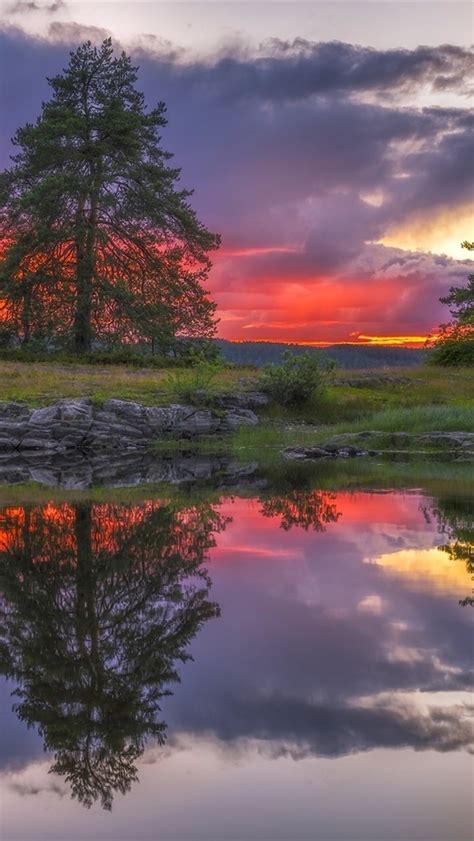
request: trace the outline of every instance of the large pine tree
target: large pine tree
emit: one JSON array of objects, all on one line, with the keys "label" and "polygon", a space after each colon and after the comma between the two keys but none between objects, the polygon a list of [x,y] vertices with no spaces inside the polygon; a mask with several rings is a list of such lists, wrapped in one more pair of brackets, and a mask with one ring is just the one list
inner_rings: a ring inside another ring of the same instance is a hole
[{"label": "large pine tree", "polygon": [[36,122],[18,130],[13,141],[18,148],[12,167],[0,176],[0,297],[3,307],[0,317],[25,344],[34,337],[71,345],[78,353],[90,350],[94,340],[147,341],[157,346],[178,335],[209,336],[214,332],[214,305],[203,288],[210,266],[208,252],[218,246],[218,239],[201,224],[188,202],[190,191],[178,189],[179,169],[169,166],[170,153],[163,150],[159,132],[166,124],[164,103],[148,111],[142,94],[136,90],[137,70],[124,53],[115,58],[110,38],[98,48],[87,42],[71,54],[69,64],[62,74],[48,80],[53,92]]}]

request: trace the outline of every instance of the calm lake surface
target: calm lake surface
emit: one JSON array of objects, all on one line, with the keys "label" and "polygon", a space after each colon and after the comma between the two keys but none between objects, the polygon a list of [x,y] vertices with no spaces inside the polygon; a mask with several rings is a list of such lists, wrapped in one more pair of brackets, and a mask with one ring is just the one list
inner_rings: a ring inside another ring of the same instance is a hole
[{"label": "calm lake surface", "polygon": [[323,490],[312,480],[273,488],[268,486],[208,492],[145,492],[133,501],[112,491],[29,501],[17,497],[0,509],[1,841],[112,839],[179,841],[466,841],[472,837],[471,791],[472,787],[472,607],[458,603],[471,595],[473,485],[407,482],[407,488],[378,482],[376,488]]}]

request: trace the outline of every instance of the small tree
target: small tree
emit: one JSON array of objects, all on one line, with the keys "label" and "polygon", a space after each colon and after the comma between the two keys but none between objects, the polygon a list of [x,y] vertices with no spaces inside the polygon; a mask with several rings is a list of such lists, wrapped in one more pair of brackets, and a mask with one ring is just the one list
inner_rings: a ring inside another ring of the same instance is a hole
[{"label": "small tree", "polygon": [[215,332],[214,307],[203,288],[210,266],[208,254],[220,241],[202,225],[188,202],[190,191],[177,189],[180,170],[167,165],[171,155],[161,148],[159,132],[166,124],[164,103],[147,111],[143,95],[134,88],[138,72],[124,52],[115,58],[110,38],[99,49],[87,42],[71,54],[69,65],[60,75],[48,80],[53,93],[36,122],[18,130],[13,141],[18,150],[11,169],[0,175],[0,299],[4,306],[1,318],[12,326],[24,344],[36,336],[52,335],[56,342],[71,342],[77,353],[90,350],[94,339],[130,341],[146,340],[156,344],[172,335],[210,336]]},{"label": "small tree", "polygon": [[[440,325],[440,333],[435,342],[431,360],[437,364],[458,366],[465,365],[474,365],[474,274],[470,274],[467,283],[464,287],[451,287],[448,295],[439,299],[442,303],[449,306],[453,321],[447,324]],[[462,247],[474,252],[474,243],[466,241],[462,243]]]}]

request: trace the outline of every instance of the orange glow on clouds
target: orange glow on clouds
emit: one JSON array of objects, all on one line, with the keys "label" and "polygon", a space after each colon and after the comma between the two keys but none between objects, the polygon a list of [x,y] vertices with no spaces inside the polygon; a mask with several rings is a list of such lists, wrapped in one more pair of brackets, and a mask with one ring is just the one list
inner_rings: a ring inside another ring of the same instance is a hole
[{"label": "orange glow on clouds", "polygon": [[[220,321],[218,331],[220,338],[236,341],[261,341],[303,344],[309,346],[324,346],[341,343],[422,347],[429,336],[435,333],[442,314],[430,318],[430,308],[437,303],[436,292],[427,307],[418,305],[419,315],[406,320],[402,306],[410,311],[410,301],[416,303],[419,287],[418,281],[396,277],[376,279],[317,276],[301,277],[272,275],[270,269],[259,276],[241,278],[239,269],[231,257],[219,253],[215,260],[216,271],[211,276],[211,295],[217,303]],[[245,262],[241,251],[237,263]]]}]

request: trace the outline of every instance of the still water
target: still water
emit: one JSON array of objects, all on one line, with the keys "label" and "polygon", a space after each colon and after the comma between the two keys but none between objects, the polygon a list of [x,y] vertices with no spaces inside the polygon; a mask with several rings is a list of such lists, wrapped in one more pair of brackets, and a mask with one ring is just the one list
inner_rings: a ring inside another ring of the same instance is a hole
[{"label": "still water", "polygon": [[85,840],[234,841],[466,841],[471,838],[472,734],[469,715],[472,704],[472,609],[460,603],[472,594],[472,496],[452,489],[435,494],[425,489],[329,490],[296,487],[277,492],[249,489],[221,496],[149,494],[132,503],[103,494],[98,502],[84,497],[5,505],[0,511],[1,841]]}]

